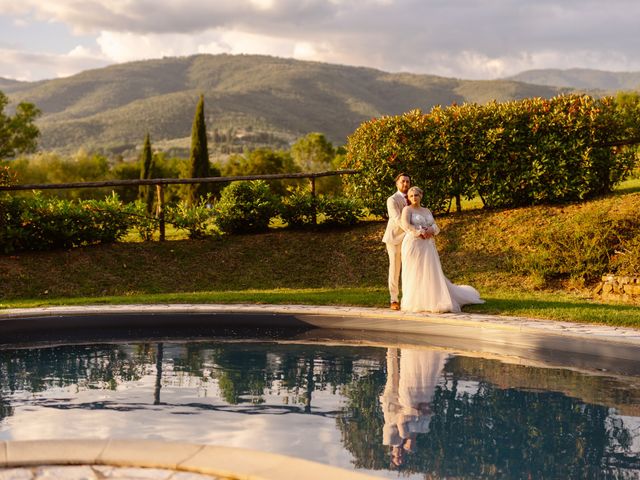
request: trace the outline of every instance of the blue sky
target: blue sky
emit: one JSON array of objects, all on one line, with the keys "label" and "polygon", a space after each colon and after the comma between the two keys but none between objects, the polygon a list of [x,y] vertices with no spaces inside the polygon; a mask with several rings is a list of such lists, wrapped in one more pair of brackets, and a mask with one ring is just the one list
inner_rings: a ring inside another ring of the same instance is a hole
[{"label": "blue sky", "polygon": [[635,0],[365,0],[0,0],[0,77],[30,81],[71,75],[83,70],[135,60],[206,53],[251,53],[377,68],[385,71],[423,73],[469,79],[494,79],[537,68],[590,68],[619,71],[640,71],[640,36],[637,32],[640,2]]}]

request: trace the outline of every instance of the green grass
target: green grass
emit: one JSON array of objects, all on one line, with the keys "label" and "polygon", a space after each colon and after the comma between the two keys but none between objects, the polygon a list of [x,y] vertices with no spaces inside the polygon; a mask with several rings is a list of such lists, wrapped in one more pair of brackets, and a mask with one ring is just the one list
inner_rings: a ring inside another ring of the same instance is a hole
[{"label": "green grass", "polygon": [[219,304],[245,303],[252,304],[285,304],[308,305],[329,305],[383,307],[387,306],[385,300],[386,290],[379,288],[318,288],[314,289],[284,289],[262,290],[249,289],[245,290],[189,292],[153,294],[143,294],[124,296],[82,297],[48,298],[44,299],[14,300],[0,303],[0,308],[27,308],[49,306],[84,305],[115,304],[164,304],[168,303]]},{"label": "green grass", "polygon": [[630,178],[620,183],[614,190],[614,194],[622,194],[635,193],[640,192],[640,177],[636,178]]},{"label": "green grass", "polygon": [[564,292],[536,292],[490,291],[483,294],[486,304],[465,307],[465,311],[498,315],[504,315],[572,322],[587,323],[640,328],[640,309],[637,305],[598,302],[582,296]]}]

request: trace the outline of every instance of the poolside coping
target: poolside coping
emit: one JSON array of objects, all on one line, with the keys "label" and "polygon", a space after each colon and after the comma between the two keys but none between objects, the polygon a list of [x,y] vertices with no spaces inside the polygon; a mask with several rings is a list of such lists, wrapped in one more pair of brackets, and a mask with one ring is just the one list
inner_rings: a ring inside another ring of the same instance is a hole
[{"label": "poolside coping", "polygon": [[157,325],[158,315],[163,314],[209,316],[208,321],[226,321],[229,315],[247,314],[253,326],[265,325],[264,321],[276,326],[294,326],[295,319],[317,327],[368,330],[411,331],[417,324],[430,325],[448,325],[452,327],[466,327],[485,328],[593,339],[617,343],[623,343],[640,346],[640,329],[509,316],[500,316],[471,313],[410,313],[379,308],[365,307],[255,304],[131,304],[118,305],[64,306],[0,310],[0,329],[4,322],[17,320],[30,321],[48,319],[48,326],[54,326],[66,319],[80,319],[84,325],[89,326],[88,317],[100,318],[106,316],[126,319],[128,323],[133,318],[154,317],[153,323]]},{"label": "poolside coping", "polygon": [[[217,479],[272,480],[324,480],[328,479],[345,480],[370,480],[378,477],[288,456],[240,448],[148,440],[84,440],[73,440],[11,441],[0,442],[0,452],[5,451],[5,457],[0,456],[0,478],[3,478],[3,471],[15,475],[6,478],[30,478],[31,469],[37,468],[39,476],[43,478],[66,478],[60,466],[82,466],[86,467],[107,466],[136,469],[128,478],[190,478],[186,475],[172,476],[174,472],[181,472],[207,475]],[[91,470],[85,468],[82,473],[90,478]]]}]

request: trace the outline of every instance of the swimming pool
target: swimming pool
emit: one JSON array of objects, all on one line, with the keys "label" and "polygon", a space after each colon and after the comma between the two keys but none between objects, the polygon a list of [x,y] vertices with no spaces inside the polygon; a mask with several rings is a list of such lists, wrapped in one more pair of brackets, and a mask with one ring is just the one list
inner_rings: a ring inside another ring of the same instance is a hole
[{"label": "swimming pool", "polygon": [[299,328],[287,328],[195,330],[167,333],[160,328],[151,336],[100,335],[90,341],[67,332],[64,338],[45,338],[0,348],[0,440],[80,438],[141,438],[242,447],[294,456],[384,477],[433,478],[640,478],[640,379],[637,375],[549,365],[516,357],[464,351],[437,342],[411,341],[408,334],[388,342],[389,334],[343,333]]}]

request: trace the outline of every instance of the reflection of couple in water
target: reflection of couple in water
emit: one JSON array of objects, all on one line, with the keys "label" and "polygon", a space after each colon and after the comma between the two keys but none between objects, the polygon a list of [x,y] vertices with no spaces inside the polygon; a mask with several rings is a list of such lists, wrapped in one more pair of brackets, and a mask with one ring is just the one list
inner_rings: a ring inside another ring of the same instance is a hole
[{"label": "reflection of couple in water", "polygon": [[391,447],[391,462],[396,468],[404,463],[406,454],[414,451],[417,434],[428,432],[431,415],[431,404],[435,391],[449,354],[442,352],[430,350],[414,350],[402,349],[399,357],[397,348],[388,348],[387,353],[387,382],[383,393],[380,398],[385,423],[383,429],[383,444]]}]

